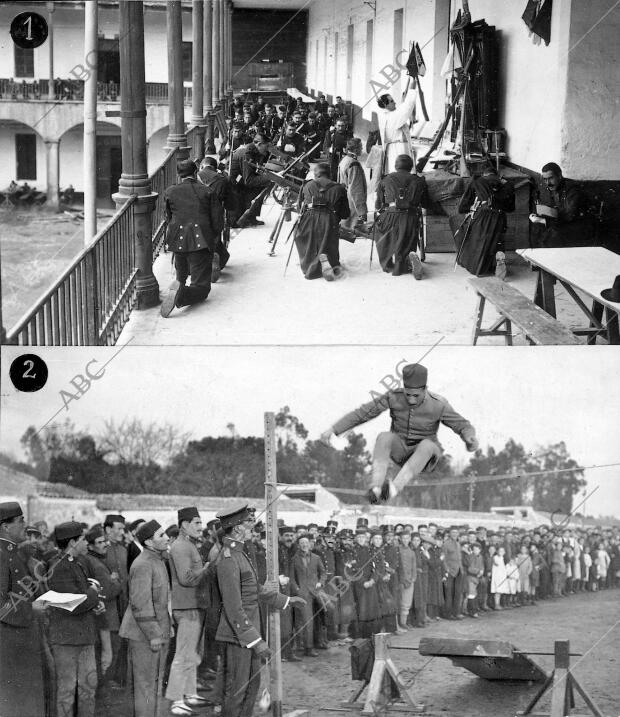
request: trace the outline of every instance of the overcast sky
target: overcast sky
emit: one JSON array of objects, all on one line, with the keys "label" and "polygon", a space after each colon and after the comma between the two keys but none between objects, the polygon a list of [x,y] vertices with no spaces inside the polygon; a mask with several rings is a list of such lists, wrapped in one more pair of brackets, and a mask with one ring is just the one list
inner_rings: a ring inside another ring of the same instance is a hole
[{"label": "overcast sky", "polygon": [[[382,379],[393,372],[400,361],[417,362],[428,349],[417,347],[333,347],[255,348],[135,347],[130,344],[124,348],[40,348],[35,351],[48,363],[49,379],[44,389],[30,394],[17,392],[7,376],[12,359],[31,349],[2,347],[0,442],[3,450],[22,458],[19,439],[30,424],[40,428],[56,414],[57,422],[69,417],[78,428],[98,434],[106,419],[140,418],[145,421],[171,422],[197,439],[207,435],[229,435],[226,424],[233,423],[240,435],[262,435],[264,411],[276,411],[287,404],[315,438],[345,412],[371,399],[371,392],[383,392]],[[527,347],[458,347],[438,345],[422,360],[429,370],[429,388],[447,398],[455,408],[474,424],[483,447],[491,445],[499,449],[511,437],[533,451],[540,446],[564,440],[572,457],[584,466],[619,465],[609,468],[589,468],[586,473],[589,491],[599,487],[587,503],[587,513],[620,515],[620,352],[614,347],[531,348]],[[70,379],[85,372],[90,361],[90,374],[96,373],[108,361],[101,378],[92,382],[89,390],[64,409],[60,391],[76,393]],[[444,426],[438,435],[445,449],[459,462],[469,458],[459,438]],[[387,413],[359,428],[371,446],[377,433],[390,427]]]}]

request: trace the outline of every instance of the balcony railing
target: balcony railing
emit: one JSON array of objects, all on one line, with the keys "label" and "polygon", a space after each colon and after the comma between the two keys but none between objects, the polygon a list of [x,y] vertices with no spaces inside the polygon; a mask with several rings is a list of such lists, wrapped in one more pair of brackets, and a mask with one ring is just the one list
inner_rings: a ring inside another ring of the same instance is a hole
[{"label": "balcony railing", "polygon": [[[49,79],[16,81],[12,79],[0,78],[0,99],[18,101],[50,101],[49,94]],[[55,79],[53,83],[53,101],[83,101],[84,95],[84,82],[80,80],[68,79]],[[166,104],[168,100],[168,94],[169,84],[149,82],[145,84],[146,102],[152,104]],[[97,82],[98,101],[107,102],[120,102],[120,84],[112,82]],[[191,105],[192,97],[192,87],[184,87],[184,105]]]},{"label": "balcony railing", "polygon": [[[114,345],[128,319],[136,299],[135,282],[137,273],[133,239],[134,204],[137,198],[134,194],[112,218],[108,224],[71,263],[61,276],[40,298],[7,335],[7,343],[25,345]],[[152,190],[158,194],[152,216],[152,242],[153,262],[157,258],[165,240],[165,211],[164,190],[176,182],[176,162],[177,148],[170,151],[160,166],[150,175]],[[187,144],[192,147],[194,127],[187,132]]]},{"label": "balcony railing", "polygon": [[135,280],[137,273],[135,266],[133,237],[134,205],[137,196],[132,196],[113,217],[109,223],[73,261],[61,275],[7,335],[7,343],[26,345],[114,345],[135,303]]}]

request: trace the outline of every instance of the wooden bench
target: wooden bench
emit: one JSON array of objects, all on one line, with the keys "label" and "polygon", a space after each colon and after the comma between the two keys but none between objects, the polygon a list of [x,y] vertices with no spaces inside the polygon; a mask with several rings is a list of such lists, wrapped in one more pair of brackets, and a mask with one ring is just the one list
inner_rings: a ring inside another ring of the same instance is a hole
[{"label": "wooden bench", "polygon": [[[551,316],[515,288],[496,277],[480,277],[468,279],[479,298],[471,343],[475,346],[480,336],[504,336],[506,345],[512,345],[512,323],[523,332],[530,345],[556,345],[560,344],[573,345],[581,343],[575,334],[567,327]],[[482,329],[482,322],[485,305],[487,300],[492,303],[500,314],[500,318],[488,328]]]}]

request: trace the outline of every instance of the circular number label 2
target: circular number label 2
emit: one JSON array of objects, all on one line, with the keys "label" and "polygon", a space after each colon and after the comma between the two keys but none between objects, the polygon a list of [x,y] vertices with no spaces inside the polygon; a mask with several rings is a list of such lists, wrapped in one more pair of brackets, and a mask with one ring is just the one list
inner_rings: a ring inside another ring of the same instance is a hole
[{"label": "circular number label 2", "polygon": [[48,377],[48,368],[44,360],[35,354],[25,354],[14,359],[10,366],[9,373],[11,381],[16,389],[23,392],[35,392],[43,388],[47,381]]},{"label": "circular number label 2", "polygon": [[37,13],[31,12],[24,12],[14,16],[10,29],[10,34],[15,44],[24,49],[31,49],[36,48],[43,44],[48,36],[48,26],[47,22],[43,16]]}]

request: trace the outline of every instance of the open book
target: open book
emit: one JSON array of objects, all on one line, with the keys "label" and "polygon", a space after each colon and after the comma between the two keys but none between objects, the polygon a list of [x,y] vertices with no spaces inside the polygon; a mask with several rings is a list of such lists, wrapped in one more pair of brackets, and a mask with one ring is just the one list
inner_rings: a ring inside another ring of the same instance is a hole
[{"label": "open book", "polygon": [[74,611],[76,607],[86,600],[87,596],[83,594],[61,593],[54,591],[49,591],[37,598],[35,602],[41,602],[70,612]]}]

